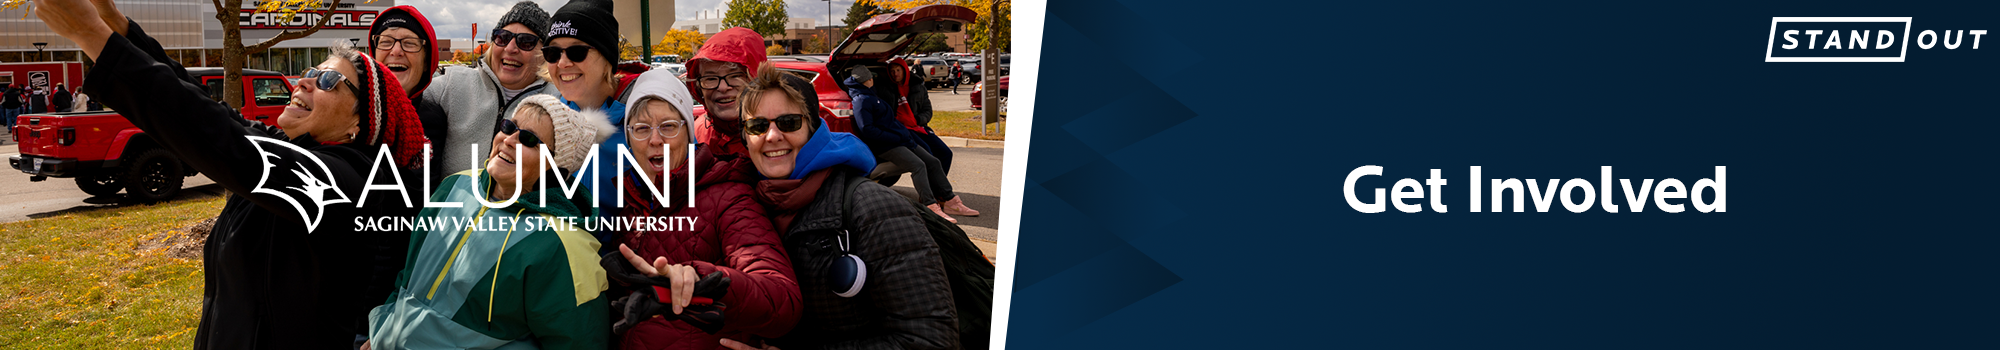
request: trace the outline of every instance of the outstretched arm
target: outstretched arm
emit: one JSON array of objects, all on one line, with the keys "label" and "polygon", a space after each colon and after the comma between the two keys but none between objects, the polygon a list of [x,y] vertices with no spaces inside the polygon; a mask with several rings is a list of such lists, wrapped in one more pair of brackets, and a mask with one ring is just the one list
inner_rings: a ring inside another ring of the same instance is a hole
[{"label": "outstretched arm", "polygon": [[[303,152],[276,144],[254,145],[248,136],[267,137],[283,141],[283,132],[242,119],[237,111],[216,103],[171,60],[164,60],[158,42],[148,38],[136,23],[125,26],[132,37],[116,34],[98,17],[92,3],[86,0],[38,0],[37,13],[60,34],[78,42],[97,63],[86,77],[86,93],[116,111],[193,168],[235,193],[241,194],[269,212],[291,221],[345,227],[347,223],[308,218],[351,218],[352,204],[322,206],[300,202],[305,209],[297,209],[285,197],[253,194],[258,187],[282,191],[324,191],[326,185],[338,185],[338,190],[349,194],[362,181],[349,162],[367,162],[366,155],[331,156],[320,152]],[[316,169],[323,162],[327,171]],[[296,176],[300,171],[312,176]],[[265,172],[272,174],[265,183]]]},{"label": "outstretched arm", "polygon": [[96,5],[87,0],[37,0],[34,9],[35,15],[57,34],[78,44],[84,53],[94,60],[98,59],[102,50],[112,35],[117,33],[99,17],[99,12]]}]

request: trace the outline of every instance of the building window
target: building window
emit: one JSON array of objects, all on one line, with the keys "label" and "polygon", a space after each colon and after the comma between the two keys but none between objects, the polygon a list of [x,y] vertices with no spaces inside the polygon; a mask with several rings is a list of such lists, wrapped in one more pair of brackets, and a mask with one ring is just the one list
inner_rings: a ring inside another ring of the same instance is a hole
[{"label": "building window", "polygon": [[330,49],[326,48],[312,48],[308,61],[310,65],[315,66],[320,62],[322,62],[330,56]]},{"label": "building window", "polygon": [[273,64],[270,59],[271,52],[276,49],[265,49],[267,50],[252,55],[246,56],[246,61],[255,63],[246,63],[244,66],[248,68],[254,67],[255,69],[266,70],[273,70]]},{"label": "building window", "polygon": [[308,67],[316,66],[316,62],[310,62],[311,53],[309,48],[295,48],[293,49],[288,49],[291,59],[291,64],[292,70],[280,71],[282,73],[291,74],[286,72],[302,71]]},{"label": "building window", "polygon": [[202,66],[205,67],[223,67],[223,57],[221,49],[205,49],[205,55]]}]

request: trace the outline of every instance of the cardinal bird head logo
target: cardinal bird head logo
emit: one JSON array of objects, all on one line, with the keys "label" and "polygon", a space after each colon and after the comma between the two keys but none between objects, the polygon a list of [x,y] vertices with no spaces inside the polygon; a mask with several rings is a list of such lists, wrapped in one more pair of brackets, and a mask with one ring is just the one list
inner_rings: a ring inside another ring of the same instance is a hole
[{"label": "cardinal bird head logo", "polygon": [[[289,203],[299,214],[310,232],[314,231],[325,215],[325,207],[331,204],[352,202],[339,189],[329,169],[317,156],[295,144],[275,139],[253,136],[246,136],[259,151],[263,172],[252,192],[275,196]],[[293,158],[309,160],[311,164],[306,164]],[[271,146],[278,147],[280,152],[273,152]],[[279,154],[291,154],[299,157],[287,157]]]}]

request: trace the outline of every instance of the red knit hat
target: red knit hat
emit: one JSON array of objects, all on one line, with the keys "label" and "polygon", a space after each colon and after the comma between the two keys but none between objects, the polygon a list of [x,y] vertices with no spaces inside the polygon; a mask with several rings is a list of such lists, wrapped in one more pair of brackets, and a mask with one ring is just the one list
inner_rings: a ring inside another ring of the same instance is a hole
[{"label": "red knit hat", "polygon": [[360,130],[354,141],[370,146],[387,145],[398,166],[404,168],[416,168],[422,165],[422,146],[430,142],[423,132],[422,126],[414,108],[395,76],[386,66],[373,59],[368,53],[357,52],[359,60],[353,63],[360,76],[360,90],[357,94],[365,108],[358,121]]}]

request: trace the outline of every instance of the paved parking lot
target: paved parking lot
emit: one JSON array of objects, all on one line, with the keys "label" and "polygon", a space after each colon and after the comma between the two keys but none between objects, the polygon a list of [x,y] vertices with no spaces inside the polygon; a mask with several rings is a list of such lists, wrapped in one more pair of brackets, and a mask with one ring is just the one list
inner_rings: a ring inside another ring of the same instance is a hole
[{"label": "paved parking lot", "polygon": [[971,103],[970,98],[973,87],[972,85],[965,85],[960,87],[957,94],[953,94],[951,88],[947,87],[929,90],[929,95],[934,111],[978,111],[971,108]]},{"label": "paved parking lot", "polygon": [[[29,175],[11,168],[0,169],[0,222],[10,222],[58,215],[77,210],[120,207],[136,204],[125,200],[123,194],[95,197],[85,193],[76,186],[72,178],[49,178],[40,182],[31,181]],[[175,200],[218,196],[226,191],[201,174],[186,179],[183,189]],[[12,141],[12,136],[0,131],[0,140],[4,140],[5,145],[0,145],[0,160],[18,154],[18,145]]]}]

